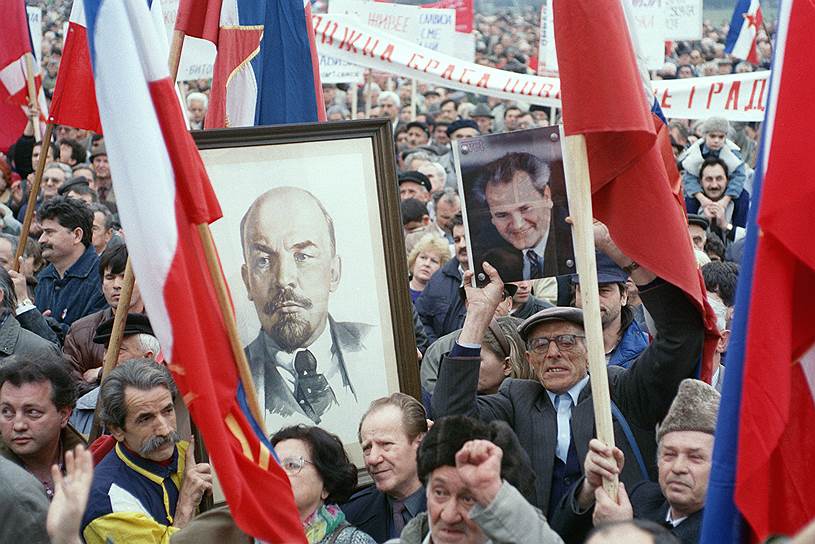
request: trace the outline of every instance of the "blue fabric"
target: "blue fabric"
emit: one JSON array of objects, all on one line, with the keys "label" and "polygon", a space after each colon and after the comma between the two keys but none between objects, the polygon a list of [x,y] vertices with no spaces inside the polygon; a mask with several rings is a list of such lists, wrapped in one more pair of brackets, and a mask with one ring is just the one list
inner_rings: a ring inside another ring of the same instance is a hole
[{"label": "blue fabric", "polygon": [[614,365],[629,368],[639,355],[649,344],[648,334],[644,333],[635,319],[626,329],[622,337],[611,353],[608,361],[608,365]]},{"label": "blue fabric", "polygon": [[264,30],[259,53],[250,61],[258,86],[258,93],[255,114],[255,126],[318,121],[317,100],[313,76],[311,50],[307,32],[308,28],[302,0],[237,0],[237,10],[240,24],[248,26],[263,25]]},{"label": "blue fabric", "polygon": [[462,327],[466,310],[459,294],[462,279],[457,259],[451,259],[433,275],[415,305],[428,337],[428,345],[432,345],[437,339],[446,334]]},{"label": "blue fabric", "polygon": [[[734,207],[731,219],[731,224],[735,227],[746,227],[750,208],[750,195],[744,188],[736,199],[735,197],[732,201]],[[696,198],[690,197],[685,197],[687,212],[691,214],[699,213],[700,203]],[[735,234],[734,229],[731,233]]]},{"label": "blue fabric", "polygon": [[476,348],[468,347],[463,346],[456,341],[449,355],[451,357],[480,357],[480,348]]},{"label": "blue fabric", "polygon": [[561,499],[578,479],[582,477],[582,472],[577,452],[574,444],[574,440],[570,440],[567,459],[566,463],[555,456],[552,475],[549,508],[546,516],[551,518]]},{"label": "blue fabric", "polygon": [[725,43],[725,52],[729,54],[732,52],[745,21],[743,15],[749,12],[751,0],[738,0],[733,13]]},{"label": "blue fabric", "polygon": [[35,290],[35,301],[37,309],[44,313],[47,309],[51,311],[51,315],[59,324],[63,331],[67,332],[71,324],[78,319],[105,308],[108,306],[102,292],[101,279],[98,272],[99,259],[92,245],[87,247],[81,257],[65,272],[64,276],[60,278],[54,266],[50,264],[38,274],[38,283]]}]

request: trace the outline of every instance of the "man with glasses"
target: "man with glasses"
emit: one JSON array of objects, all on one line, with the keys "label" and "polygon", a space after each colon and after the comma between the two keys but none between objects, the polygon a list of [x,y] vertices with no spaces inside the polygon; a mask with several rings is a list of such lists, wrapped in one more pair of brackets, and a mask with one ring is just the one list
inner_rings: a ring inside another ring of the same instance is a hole
[{"label": "man with glasses", "polygon": [[[503,298],[503,284],[494,267],[484,264],[491,283],[480,289],[467,287],[468,309],[462,332],[455,346],[442,363],[432,401],[433,413],[438,417],[454,414],[475,416],[485,421],[504,420],[513,428],[530,457],[537,476],[535,505],[550,513],[572,483],[581,476],[589,442],[596,432],[588,370],[588,356],[581,308],[557,307],[547,309],[530,316],[518,330],[527,345],[526,357],[535,371],[537,381],[505,379],[496,395],[477,395],[481,342],[496,308]],[[603,226],[596,227],[596,246],[622,268],[629,271],[656,326],[656,339],[628,368],[608,367],[609,394],[613,403],[615,441],[628,460],[619,477],[629,488],[642,479],[656,479],[656,454],[655,425],[665,417],[680,381],[694,374],[702,347],[703,327],[699,314],[682,291],[634,263],[618,249]],[[472,275],[468,272],[464,279],[465,285],[470,285]]]}]

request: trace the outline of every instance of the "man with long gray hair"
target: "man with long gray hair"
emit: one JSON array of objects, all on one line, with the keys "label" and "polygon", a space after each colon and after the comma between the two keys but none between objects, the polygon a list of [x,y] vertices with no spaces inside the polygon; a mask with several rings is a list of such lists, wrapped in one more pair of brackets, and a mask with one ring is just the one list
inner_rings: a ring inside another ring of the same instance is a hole
[{"label": "man with long gray hair", "polygon": [[167,541],[172,534],[189,523],[200,500],[212,488],[212,471],[208,463],[196,463],[189,443],[180,440],[177,430],[174,403],[176,387],[167,369],[148,359],[135,359],[124,362],[112,371],[101,386],[101,418],[118,443],[96,467],[89,502],[82,523],[82,536],[88,544],[119,541],[124,534],[131,541],[153,541],[156,535],[165,535]]}]

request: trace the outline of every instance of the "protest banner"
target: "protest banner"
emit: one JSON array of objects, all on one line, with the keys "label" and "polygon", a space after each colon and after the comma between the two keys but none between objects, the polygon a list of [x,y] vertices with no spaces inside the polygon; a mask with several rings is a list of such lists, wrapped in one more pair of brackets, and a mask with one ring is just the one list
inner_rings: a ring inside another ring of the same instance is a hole
[{"label": "protest banner", "polygon": [[33,52],[37,63],[41,63],[41,48],[43,34],[42,29],[42,12],[41,8],[33,6],[26,6],[28,21],[33,48]]},{"label": "protest banner", "polygon": [[[437,51],[432,51],[383,31],[362,25],[355,19],[340,15],[328,14],[314,14],[313,22],[318,51],[335,56],[366,68],[381,70],[404,77],[420,79],[444,87],[476,94],[560,108],[560,81],[556,78],[513,73],[461,60]],[[713,116],[721,116],[733,121],[759,121],[763,119],[770,71],[756,72],[699,78],[652,81],[652,86],[665,115],[672,118],[702,119]]]},{"label": "protest banner", "polygon": [[364,69],[361,67],[334,56],[323,54],[319,54],[319,61],[320,77],[322,84],[353,83],[357,83],[362,81],[364,76]]},{"label": "protest banner", "polygon": [[[200,79],[211,79],[213,75],[213,69],[216,53],[215,45],[211,42],[190,36],[185,36],[176,81],[186,81]],[[179,5],[179,0],[163,0],[161,6],[164,23],[167,33],[168,44],[172,42],[172,37]]]},{"label": "protest banner", "polygon": [[665,18],[665,39],[674,41],[679,40],[699,40],[702,38],[703,20],[703,10],[702,0],[661,0],[663,11]]},{"label": "protest banner", "polygon": [[552,0],[544,0],[541,6],[540,16],[538,68],[538,75],[545,76],[557,76],[558,69],[554,35],[554,25],[552,5]]},{"label": "protest banner", "polygon": [[650,70],[657,70],[663,65],[665,57],[664,43],[666,39],[666,23],[662,5],[660,0],[631,0],[631,5],[634,24],[632,31],[637,33],[639,44],[639,54],[644,56],[640,60]]},{"label": "protest banner", "polygon": [[442,0],[422,5],[423,8],[451,8],[455,10],[456,14],[456,19],[455,30],[459,33],[469,34],[473,32],[473,0]]}]

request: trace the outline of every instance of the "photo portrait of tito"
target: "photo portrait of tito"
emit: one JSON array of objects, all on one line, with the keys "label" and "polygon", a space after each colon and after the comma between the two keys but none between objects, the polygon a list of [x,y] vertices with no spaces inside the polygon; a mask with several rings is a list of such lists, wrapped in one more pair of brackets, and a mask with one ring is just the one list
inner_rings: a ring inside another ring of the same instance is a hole
[{"label": "photo portrait of tito", "polygon": [[326,414],[348,403],[368,402],[357,397],[370,361],[366,359],[364,342],[373,327],[360,323],[334,321],[329,312],[329,299],[341,283],[342,259],[337,253],[334,223],[322,203],[308,191],[293,187],[280,187],[265,192],[252,202],[241,221],[240,230],[244,261],[241,274],[249,299],[253,302],[261,327],[259,334],[245,349],[261,406],[268,412],[284,417],[300,413],[318,425]]},{"label": "photo portrait of tito", "polygon": [[524,152],[511,152],[487,164],[479,181],[474,188],[474,194],[480,205],[487,208],[490,221],[507,246],[491,248],[482,257],[498,269],[501,276],[509,281],[524,280],[556,275],[558,271],[555,237],[550,235],[553,201],[549,183],[551,174],[548,164],[534,155]]}]

